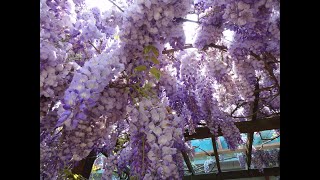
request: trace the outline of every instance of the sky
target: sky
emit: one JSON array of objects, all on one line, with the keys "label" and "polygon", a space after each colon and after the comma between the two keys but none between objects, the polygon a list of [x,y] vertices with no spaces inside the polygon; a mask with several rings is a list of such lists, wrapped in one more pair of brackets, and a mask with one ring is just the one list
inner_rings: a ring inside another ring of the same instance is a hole
[{"label": "sky", "polygon": [[104,11],[110,9],[112,7],[112,3],[111,3],[107,0],[87,0],[85,1],[87,6],[89,9],[94,7],[98,7],[101,11]]}]

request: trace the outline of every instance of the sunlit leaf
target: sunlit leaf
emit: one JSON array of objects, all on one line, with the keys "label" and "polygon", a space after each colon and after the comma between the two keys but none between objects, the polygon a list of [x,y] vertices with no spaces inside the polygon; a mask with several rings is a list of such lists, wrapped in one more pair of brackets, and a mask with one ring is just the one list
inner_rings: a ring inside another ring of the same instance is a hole
[{"label": "sunlit leaf", "polygon": [[151,50],[155,56],[158,57],[159,56],[159,52],[157,48],[155,46],[149,45],[145,47],[144,48],[144,54],[148,54]]},{"label": "sunlit leaf", "polygon": [[159,56],[159,52],[157,48],[153,46],[152,47],[151,49],[155,56],[158,57]]},{"label": "sunlit leaf", "polygon": [[141,66],[136,66],[138,67],[134,68],[134,70],[139,71],[144,71],[148,68],[144,65],[139,65]]},{"label": "sunlit leaf", "polygon": [[144,54],[145,54],[149,53],[152,47],[153,46],[149,45],[145,47],[144,48]]},{"label": "sunlit leaf", "polygon": [[152,84],[150,83],[146,83],[144,86],[144,87],[146,90],[150,90],[152,88]]},{"label": "sunlit leaf", "polygon": [[151,59],[153,63],[158,64],[160,63],[158,59],[157,61],[157,58],[153,56],[152,55]]},{"label": "sunlit leaf", "polygon": [[150,69],[150,73],[154,76],[155,76],[155,77],[158,81],[160,78],[161,73],[157,68],[153,67]]},{"label": "sunlit leaf", "polygon": [[136,176],[130,176],[130,180],[138,180],[138,177]]},{"label": "sunlit leaf", "polygon": [[64,174],[69,175],[70,175],[70,171],[67,169],[65,169],[63,170]]},{"label": "sunlit leaf", "polygon": [[96,171],[100,169],[100,167],[96,165],[93,165],[92,170],[92,171]]}]

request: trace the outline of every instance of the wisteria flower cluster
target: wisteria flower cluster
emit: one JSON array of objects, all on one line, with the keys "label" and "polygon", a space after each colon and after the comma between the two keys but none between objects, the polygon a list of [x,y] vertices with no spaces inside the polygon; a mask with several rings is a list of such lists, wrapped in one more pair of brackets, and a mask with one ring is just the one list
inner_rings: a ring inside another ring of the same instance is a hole
[{"label": "wisteria flower cluster", "polygon": [[[186,133],[193,134],[199,126],[206,126],[214,136],[223,135],[230,149],[233,150],[243,143],[240,132],[235,123],[241,121],[248,121],[267,118],[280,115],[280,4],[278,0],[116,0],[108,0],[102,5],[93,5],[91,0],[40,0],[40,9],[40,175],[42,179],[56,180],[66,178],[65,172],[69,172],[92,152],[106,154],[103,179],[112,179],[118,174],[124,173],[133,179],[183,179],[184,173],[182,151],[192,158],[195,150],[183,138]],[[277,164],[277,151],[253,151],[252,164],[259,169]],[[196,29],[193,36],[184,32],[186,22],[194,24]],[[210,160],[205,162],[205,171],[209,170],[214,163]],[[244,167],[245,157],[239,156],[240,165]],[[190,20],[188,15],[196,15],[198,20]],[[193,39],[191,44],[185,44],[190,35]]]}]

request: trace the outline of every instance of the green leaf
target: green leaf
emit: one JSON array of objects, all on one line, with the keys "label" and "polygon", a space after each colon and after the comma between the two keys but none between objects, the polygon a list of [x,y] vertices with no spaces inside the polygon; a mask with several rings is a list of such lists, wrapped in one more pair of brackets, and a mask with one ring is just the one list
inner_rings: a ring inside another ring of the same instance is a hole
[{"label": "green leaf", "polygon": [[69,171],[66,169],[65,169],[62,171],[66,174],[69,174]]},{"label": "green leaf", "polygon": [[136,176],[130,176],[130,180],[138,180],[138,177]]},{"label": "green leaf", "polygon": [[157,58],[154,56],[152,56],[151,59],[153,63],[158,64],[160,63],[158,59],[157,61]]},{"label": "green leaf", "polygon": [[159,52],[157,48],[153,46],[152,47],[151,49],[155,56],[158,57],[159,56]]},{"label": "green leaf", "polygon": [[77,180],[78,179],[80,179],[80,176],[77,174],[73,174],[73,178]]},{"label": "green leaf", "polygon": [[144,85],[144,89],[148,91],[152,88],[152,84],[151,83],[147,83]]},{"label": "green leaf", "polygon": [[149,59],[151,57],[147,56],[144,56],[145,59]]},{"label": "green leaf", "polygon": [[144,65],[142,65],[135,67],[135,69],[133,70],[140,71],[144,71],[148,68]]},{"label": "green leaf", "polygon": [[68,176],[73,175],[71,171],[68,169],[64,169],[63,171],[66,176]]},{"label": "green leaf", "polygon": [[151,50],[155,56],[158,57],[159,56],[159,52],[157,48],[155,46],[149,45],[145,47],[144,48],[144,54],[148,54]]},{"label": "green leaf", "polygon": [[144,48],[144,54],[145,54],[149,53],[152,47],[153,46],[149,45],[145,47]]},{"label": "green leaf", "polygon": [[155,77],[158,81],[160,78],[161,73],[157,68],[153,67],[150,69],[150,73],[154,76],[155,76]]}]

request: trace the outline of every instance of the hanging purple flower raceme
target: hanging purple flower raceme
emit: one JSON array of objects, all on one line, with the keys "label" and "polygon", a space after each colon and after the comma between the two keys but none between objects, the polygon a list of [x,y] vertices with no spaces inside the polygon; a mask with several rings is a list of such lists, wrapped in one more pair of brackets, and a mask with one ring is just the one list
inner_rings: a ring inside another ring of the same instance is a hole
[{"label": "hanging purple flower raceme", "polygon": [[209,85],[208,87],[207,85],[206,92],[204,95],[203,108],[204,106],[206,111],[207,116],[206,121],[207,125],[212,133],[217,136],[218,136],[218,129],[220,128],[225,139],[230,149],[234,150],[235,149],[241,144],[244,142],[242,141],[239,129],[235,126],[234,122],[235,121],[219,108],[217,100],[216,101],[212,95],[213,94],[211,89]]},{"label": "hanging purple flower raceme", "polygon": [[128,167],[127,166],[129,165],[132,158],[132,149],[129,145],[125,145],[127,146],[121,150],[119,154],[120,154],[119,157],[117,167],[117,169],[119,173],[124,172],[128,170]]},{"label": "hanging purple flower raceme", "polygon": [[182,57],[181,70],[181,79],[179,79],[183,82],[185,89],[185,102],[188,108],[191,113],[191,121],[192,119],[194,125],[197,125],[203,118],[203,113],[200,106],[199,105],[199,99],[197,95],[196,94],[197,88],[196,86],[201,83],[201,78],[199,77],[201,72],[200,69],[202,67],[199,54],[193,51],[187,51],[190,52],[186,54]]},{"label": "hanging purple flower raceme", "polygon": [[138,107],[131,109],[130,133],[131,137],[130,142],[133,149],[131,168],[132,175],[142,179],[151,179],[156,177],[162,179],[172,178],[176,179],[181,176],[181,166],[182,159],[181,155],[174,155],[178,153],[177,148],[181,148],[182,143],[181,139],[183,135],[180,123],[181,119],[176,116],[169,113],[164,102],[160,102],[155,99],[148,100],[150,99],[143,98],[139,103]]},{"label": "hanging purple flower raceme", "polygon": [[74,76],[69,88],[66,90],[65,97],[62,103],[65,110],[59,114],[60,118],[58,121],[57,126],[62,125],[68,118],[72,118],[72,127],[76,126],[79,120],[85,120],[87,115],[86,110],[90,107],[94,106],[101,93],[111,80],[123,70],[123,64],[120,63],[120,58],[118,58],[118,51],[116,51],[111,54],[102,54],[96,57],[85,63],[85,65],[81,68],[78,71]]},{"label": "hanging purple flower raceme", "polygon": [[54,129],[56,121],[57,116],[57,112],[55,109],[54,111],[50,111],[42,120],[41,118],[40,125],[40,142],[42,142],[46,136],[50,134]]},{"label": "hanging purple flower raceme", "polygon": [[59,145],[57,139],[61,136],[59,135],[55,135],[53,136],[47,136],[41,141],[40,146],[40,176],[44,179],[50,179],[55,180],[57,179],[59,175],[59,171],[64,168],[65,164],[58,155],[58,149]]},{"label": "hanging purple flower raceme", "polygon": [[198,28],[193,46],[199,49],[202,49],[211,44],[215,44],[220,40],[223,35],[224,27],[221,25],[224,23],[224,19],[222,17],[222,11],[219,6],[215,6],[214,9],[210,9],[209,11],[204,13],[208,14],[210,15],[204,15],[200,20],[201,23],[199,28]]},{"label": "hanging purple flower raceme", "polygon": [[252,163],[253,167],[257,168],[261,172],[263,172],[263,168],[266,168],[275,166],[279,163],[278,158],[279,153],[279,149],[273,149],[271,150],[253,150],[252,153]]}]

